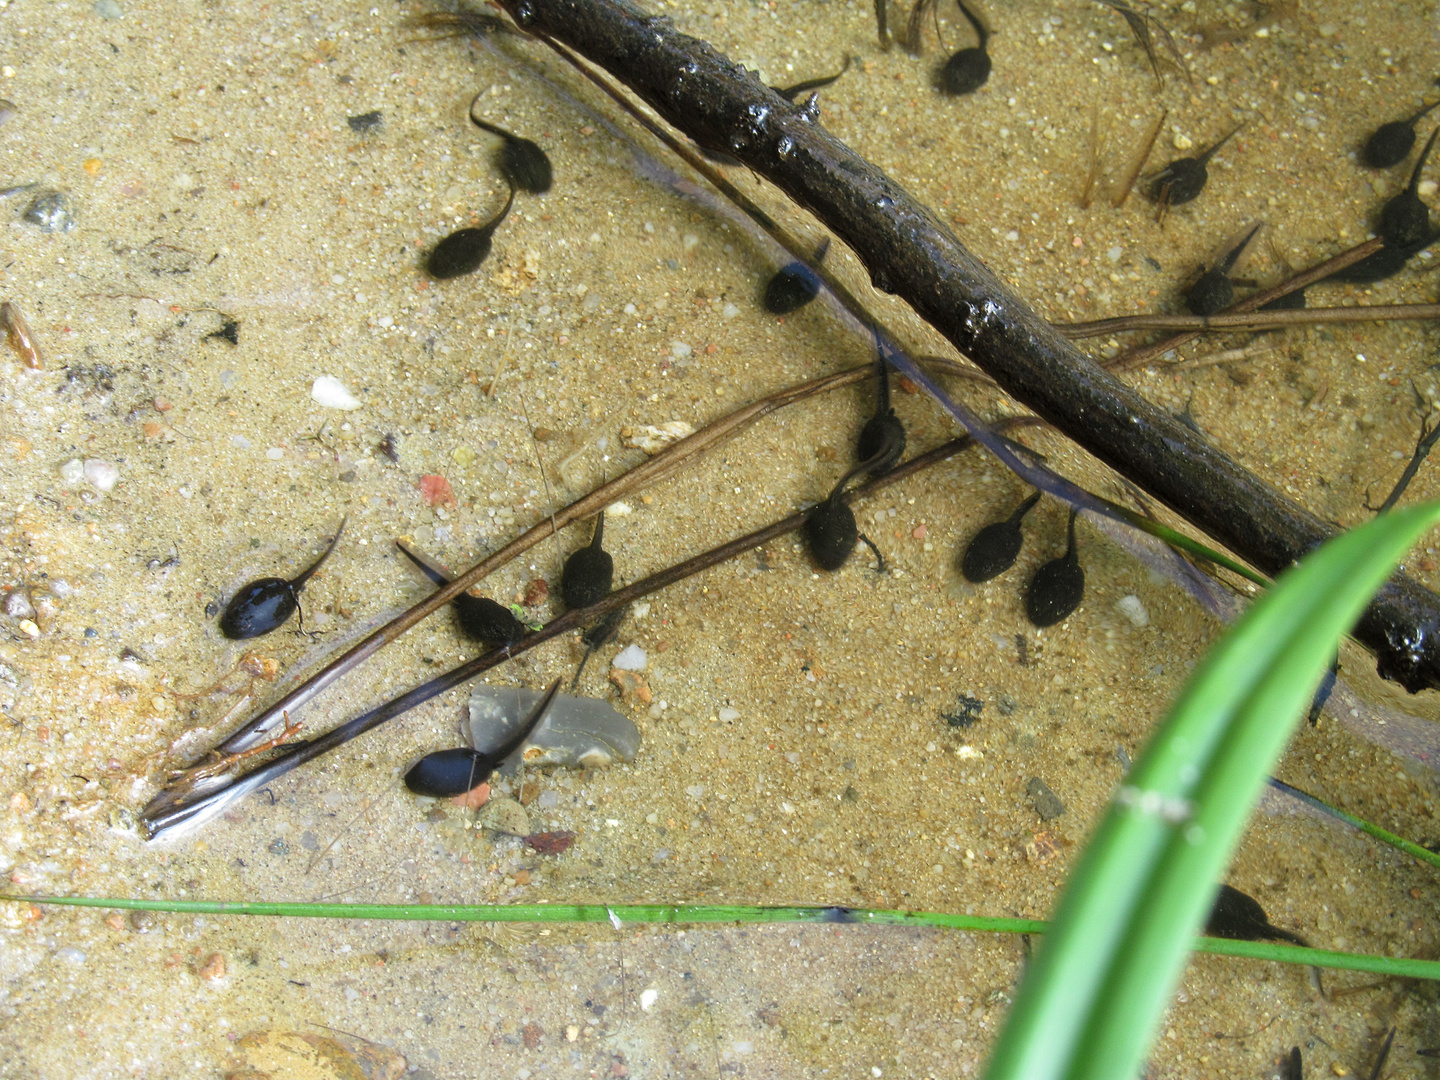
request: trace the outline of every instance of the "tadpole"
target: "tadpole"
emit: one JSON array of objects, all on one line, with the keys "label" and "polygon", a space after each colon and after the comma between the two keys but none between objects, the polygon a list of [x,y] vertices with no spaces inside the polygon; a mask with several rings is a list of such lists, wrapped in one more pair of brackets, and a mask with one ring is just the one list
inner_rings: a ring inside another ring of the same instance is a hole
[{"label": "tadpole", "polygon": [[1416,243],[1427,242],[1434,237],[1429,209],[1419,196],[1418,189],[1423,168],[1440,131],[1438,126],[1428,140],[1412,172],[1409,182],[1405,188],[1386,202],[1381,210],[1378,233],[1386,245],[1403,248]]},{"label": "tadpole", "polygon": [[948,59],[941,70],[939,79],[940,87],[948,95],[957,96],[973,93],[986,83],[992,70],[992,62],[986,50],[990,33],[982,22],[967,6],[964,0],[957,0],[957,6],[975,30],[978,40],[977,46],[959,50]]},{"label": "tadpole", "polygon": [[848,53],[845,57],[841,70],[833,75],[809,79],[784,88],[778,87],[772,87],[776,93],[790,101],[794,102],[800,94],[815,91],[831,85],[843,76],[848,70],[852,62],[852,57]]},{"label": "tadpole", "polygon": [[857,460],[868,463],[866,470],[870,475],[878,477],[890,472],[903,454],[906,446],[906,433],[903,425],[895,415],[891,402],[890,383],[891,371],[883,356],[878,361],[879,373],[876,411],[861,429],[857,444]]},{"label": "tadpole", "polygon": [[[508,647],[517,643],[525,636],[526,628],[509,608],[488,597],[476,597],[466,592],[462,592],[452,601],[461,630],[470,638],[498,648]],[[396,540],[396,546],[436,585],[448,584],[452,577],[445,568],[403,540]]]},{"label": "tadpole", "polygon": [[[254,580],[237,591],[227,604],[219,620],[219,628],[226,638],[241,640],[268,634],[282,625],[299,609],[298,594],[312,575],[319,569],[335,548],[345,529],[348,517],[343,519],[330,543],[315,561],[297,576],[289,580],[273,577]],[[300,623],[303,629],[303,610]]]},{"label": "tadpole", "polygon": [[471,273],[481,265],[490,252],[493,234],[509,213],[514,201],[515,187],[512,183],[507,201],[501,211],[492,219],[483,225],[459,229],[443,238],[431,251],[426,264],[426,270],[434,279],[445,280]]},{"label": "tadpole", "polygon": [[[818,294],[821,282],[818,276],[806,263],[796,260],[788,264],[775,273],[766,285],[763,302],[766,309],[775,315],[786,315],[804,306],[814,300]],[[827,235],[818,246],[813,261],[817,266],[829,251],[830,239]]]},{"label": "tadpole", "polygon": [[859,530],[853,513],[843,498],[844,486],[855,476],[870,469],[879,459],[879,454],[874,458],[862,461],[842,476],[825,500],[815,506],[805,521],[803,531],[811,551],[818,565],[824,570],[833,571],[840,569],[848,559],[857,542],[863,540],[875,554],[877,561],[877,574],[885,571],[884,559],[875,544]]},{"label": "tadpole", "polygon": [[1303,1063],[1300,1049],[1298,1045],[1292,1047],[1290,1052],[1283,1061],[1281,1073],[1282,1080],[1303,1080]]},{"label": "tadpole", "polygon": [[473,109],[483,93],[472,99],[468,113],[471,123],[476,127],[500,137],[503,141],[496,161],[501,172],[513,188],[536,194],[547,192],[552,187],[553,177],[551,162],[544,150],[534,141],[516,135],[476,116]]},{"label": "tadpole", "polygon": [[1227,134],[1196,156],[1175,159],[1151,179],[1151,197],[1163,207],[1175,206],[1193,201],[1203,191],[1208,179],[1208,163],[1217,151],[1243,126],[1238,125]]},{"label": "tadpole", "polygon": [[1362,149],[1362,158],[1369,167],[1380,169],[1392,167],[1405,159],[1416,141],[1415,124],[1439,104],[1438,101],[1424,107],[1406,119],[1392,121],[1382,125],[1369,136]]},{"label": "tadpole", "polygon": [[562,570],[561,585],[562,597],[567,607],[573,609],[589,607],[610,593],[613,581],[613,560],[610,554],[603,550],[604,510],[598,515],[590,543],[574,552],[568,557]]},{"label": "tadpole", "polygon": [[1075,531],[1076,510],[1072,508],[1069,513],[1067,550],[1064,555],[1039,567],[1028,585],[1025,598],[1027,618],[1038,628],[1045,628],[1060,622],[1074,612],[1082,602],[1084,589],[1084,573],[1078,559]]},{"label": "tadpole", "polygon": [[1262,906],[1253,898],[1227,884],[1222,884],[1203,931],[1205,935],[1233,940],[1282,940],[1308,948],[1308,942],[1297,934],[1271,925]]},{"label": "tadpole", "polygon": [[521,747],[543,720],[559,689],[560,681],[557,677],[535,705],[530,714],[510,738],[496,748],[483,752],[467,747],[449,749],[428,754],[408,770],[404,778],[405,786],[415,794],[438,798],[463,795],[488,780],[498,766]]},{"label": "tadpole", "polygon": [[1042,493],[1037,491],[1023,501],[1007,519],[985,526],[976,533],[964,552],[961,563],[961,571],[966,580],[977,584],[991,579],[1006,571],[1015,563],[1023,543],[1021,523],[1026,514],[1038,503]]},{"label": "tadpole", "polygon": [[1215,314],[1229,307],[1234,301],[1234,287],[1228,275],[1263,223],[1254,226],[1239,243],[1221,258],[1214,267],[1204,273],[1189,290],[1186,297],[1186,305],[1193,314],[1202,316]]}]

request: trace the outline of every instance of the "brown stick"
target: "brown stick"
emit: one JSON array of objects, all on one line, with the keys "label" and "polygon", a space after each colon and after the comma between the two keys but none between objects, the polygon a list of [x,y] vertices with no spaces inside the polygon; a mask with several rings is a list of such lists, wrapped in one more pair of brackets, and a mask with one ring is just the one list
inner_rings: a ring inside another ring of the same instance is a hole
[{"label": "brown stick", "polygon": [[1390,304],[1362,306],[1347,306],[1247,313],[1237,311],[1209,316],[1156,314],[1126,316],[1075,323],[1054,323],[1056,330],[1073,340],[1139,330],[1172,329],[1205,332],[1215,331],[1271,329],[1307,325],[1377,321],[1410,320],[1428,320],[1440,318],[1440,304]]},{"label": "brown stick", "polygon": [[[523,31],[556,38],[624,82],[665,119],[701,145],[733,156],[809,210],[862,258],[877,289],[897,294],[1013,396],[1086,449],[1264,572],[1274,575],[1335,532],[1329,524],[1302,509],[1167,413],[1099,367],[1046,323],[963,246],[931,210],[821,127],[817,98],[798,108],[704,42],[678,32],[667,19],[650,15],[626,0],[498,0]],[[1356,637],[1377,653],[1379,671],[1413,691],[1440,683],[1440,598],[1400,574],[1381,589],[1356,628]]]},{"label": "brown stick", "polygon": [[[1378,251],[1383,243],[1377,238],[1358,245],[1278,284],[1253,295],[1227,309],[1230,314],[1255,311],[1264,304],[1308,286]],[[1130,349],[1107,362],[1105,367],[1112,371],[1125,371],[1142,366],[1152,359],[1180,346],[1199,336],[1198,332],[1184,332],[1159,342]]]}]

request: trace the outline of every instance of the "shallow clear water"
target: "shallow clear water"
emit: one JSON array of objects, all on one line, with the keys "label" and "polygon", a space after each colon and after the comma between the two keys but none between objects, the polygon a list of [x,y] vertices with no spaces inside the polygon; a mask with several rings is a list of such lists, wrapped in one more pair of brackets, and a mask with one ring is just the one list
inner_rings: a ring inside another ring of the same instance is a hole
[{"label": "shallow clear water", "polygon": [[[1037,633],[1024,620],[1021,584],[1064,546],[1064,510],[1047,499],[1029,515],[1019,566],[978,589],[958,578],[959,546],[1022,499],[1025,490],[990,461],[963,455],[856,508],[893,570],[876,576],[864,548],[838,574],[820,576],[790,538],[656,595],[587,670],[581,691],[607,696],[606,662],[630,642],[647,650],[650,702],[626,705],[645,739],[632,766],[528,777],[532,828],[576,830],[577,845],[553,859],[470,827],[469,812],[415,800],[398,777],[421,753],[456,743],[465,694],[451,694],[274,785],[199,832],[148,846],[129,827],[159,781],[218,735],[336,648],[428,589],[392,546],[402,534],[458,569],[640,459],[620,430],[681,420],[697,427],[767,392],[868,359],[868,347],[817,304],[779,320],[758,305],[774,252],[657,181],[632,148],[663,154],[537,45],[419,41],[397,6],[119,3],[117,20],[79,3],[0,8],[0,91],[17,109],[0,130],[0,181],[63,190],[76,227],[48,234],[20,220],[35,188],[6,196],[2,297],[19,305],[47,354],[41,373],[0,352],[0,588],[28,596],[34,616],[0,615],[1,867],[23,892],[219,899],[817,903],[1044,917],[1112,787],[1218,627],[1179,591],[1082,523],[1086,602],[1062,625]],[[951,1076],[977,1071],[1023,962],[1016,939],[874,927],[492,931],[475,926],[243,920],[3,908],[4,1076],[212,1075],[233,1067],[240,1034],[325,1024],[389,1045],[434,1076]],[[1352,160],[1363,133],[1418,106],[1434,72],[1433,10],[1324,2],[1208,52],[1182,40],[1195,80],[1157,84],[1117,16],[1088,3],[988,5],[995,73],[974,98],[941,99],[929,81],[942,53],[878,52],[868,4],[667,4],[674,21],[782,85],[856,64],[822,95],[822,122],[939,211],[968,245],[1050,319],[1180,309],[1179,288],[1258,219],[1270,224],[1236,274],[1265,285],[1365,237],[1367,215],[1403,182]],[[1133,381],[1315,512],[1346,525],[1364,519],[1398,476],[1435,390],[1432,331],[1403,322],[1287,332],[1262,339],[1274,348],[1224,365],[1141,371]],[[1312,1068],[1366,1070],[1385,1028],[1400,1026],[1391,1068],[1424,1075],[1414,1049],[1439,1042],[1429,993],[1394,984],[1322,1000],[1304,970],[1203,957],[1194,960],[1154,1057],[1152,1076],[1265,1076],[1294,1043]],[[788,408],[607,516],[607,543],[626,582],[822,497],[849,464],[869,387]],[[1284,804],[1254,822],[1228,879],[1320,947],[1433,955],[1435,875]],[[1327,719],[1298,733],[1278,775],[1404,836],[1434,841],[1435,776]],[[505,200],[491,139],[464,120],[475,91],[478,113],[548,147],[556,187],[518,202],[478,275],[436,283],[419,272],[422,255],[446,231],[487,220]],[[442,615],[292,718],[317,732],[471,655]],[[254,576],[298,574],[348,513],[347,538],[303,592],[308,635],[225,642],[205,610]],[[1170,109],[1150,168],[1246,124],[1215,160],[1207,192],[1163,221],[1138,194],[1115,210],[1108,191],[1160,107]],[[922,353],[946,349],[837,246],[825,259]],[[495,575],[487,591],[508,603],[557,573],[586,527]],[[534,688],[572,674],[583,650],[570,638],[535,650],[489,677]],[[1390,283],[1312,291],[1327,303],[1430,300],[1424,259]],[[1056,468],[1106,496],[1121,492],[1114,477],[1053,433],[1029,435]],[[1364,653],[1348,649],[1342,669],[1371,698],[1431,718],[1435,701],[1376,685]],[[949,437],[951,426],[925,398],[900,391],[896,405],[918,450]],[[739,168],[732,179],[816,245],[821,229]],[[1079,207],[1093,109],[1105,123],[1099,197]],[[1203,1],[1164,16],[1175,31],[1249,16]],[[337,378],[361,405],[341,412],[311,398],[318,377]],[[1042,822],[1025,790],[1036,776],[1062,799],[1065,815]],[[72,460],[116,465],[112,491],[65,471]],[[274,660],[280,682],[231,671],[248,651]],[[423,475],[448,479],[454,504],[428,506],[419,487]],[[1185,360],[1248,343],[1239,335],[1186,347]],[[1434,550],[1422,548],[1409,569],[1434,585]],[[952,726],[965,697],[984,702],[973,726]],[[986,416],[1015,406],[960,387]],[[1116,605],[1133,594],[1150,616],[1143,628]],[[346,121],[375,109],[382,125],[362,134]],[[945,10],[949,48],[971,40]],[[1410,497],[1437,493],[1427,465]],[[1331,974],[1332,993],[1370,980]],[[237,320],[238,345],[212,334]]]}]

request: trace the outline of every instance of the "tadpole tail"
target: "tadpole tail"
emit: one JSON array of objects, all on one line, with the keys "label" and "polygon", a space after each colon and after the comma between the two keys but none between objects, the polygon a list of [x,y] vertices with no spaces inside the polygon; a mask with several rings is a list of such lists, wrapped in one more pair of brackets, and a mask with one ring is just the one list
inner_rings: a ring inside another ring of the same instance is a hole
[{"label": "tadpole tail", "polygon": [[513,141],[517,138],[514,134],[487,121],[482,120],[476,117],[473,110],[475,105],[483,95],[485,91],[480,91],[471,101],[468,112],[470,120],[476,127],[507,140]]},{"label": "tadpole tail", "polygon": [[1197,156],[1196,160],[1203,165],[1208,163],[1215,153],[1233,137],[1244,125],[1239,123],[1228,133],[1219,140]]},{"label": "tadpole tail", "polygon": [[546,691],[536,703],[531,712],[513,735],[498,747],[481,752],[487,762],[493,768],[519,750],[546,716],[559,690],[562,680],[556,677]]},{"label": "tadpole tail", "polygon": [[[811,79],[783,88],[774,88],[778,94],[793,102],[800,93],[818,90],[833,84],[847,72],[852,62],[851,56],[846,54],[843,66],[836,74],[830,76]],[[883,3],[883,0],[877,0],[877,6]]]},{"label": "tadpole tail", "polygon": [[431,582],[439,586],[444,586],[451,581],[452,577],[444,567],[423,553],[409,545],[406,541],[398,539],[395,542],[397,548],[411,560]]},{"label": "tadpole tail", "polygon": [[591,550],[598,551],[602,550],[605,519],[605,514],[603,508],[598,515],[596,520],[596,524],[589,546]]},{"label": "tadpole tail", "polygon": [[986,48],[990,34],[984,25],[963,0],[957,0],[957,5],[962,13],[971,24],[977,34],[979,46],[982,50]]},{"label": "tadpole tail", "polygon": [[1228,275],[1259,230],[1264,227],[1264,221],[1255,225],[1236,246],[1229,251],[1220,262],[1217,267],[1223,274]]},{"label": "tadpole tail", "polygon": [[491,232],[498,228],[507,217],[513,205],[516,191],[515,185],[511,182],[509,190],[509,195],[506,203],[500,212],[489,222],[482,227]]},{"label": "tadpole tail", "polygon": [[299,575],[290,581],[291,588],[296,592],[300,591],[311,576],[323,565],[335,548],[343,534],[348,520],[348,514],[342,520],[333,538],[317,560]]},{"label": "tadpole tail", "polygon": [[1422,171],[1432,148],[1436,140],[1437,135],[1440,135],[1440,127],[1437,127],[1428,140],[1413,170],[1407,189],[1411,192],[1418,192],[1418,188]]},{"label": "tadpole tail", "polygon": [[1020,505],[1010,517],[1008,523],[1013,526],[1018,527],[1030,510],[1037,504],[1044,492],[1037,490],[1025,500]]}]

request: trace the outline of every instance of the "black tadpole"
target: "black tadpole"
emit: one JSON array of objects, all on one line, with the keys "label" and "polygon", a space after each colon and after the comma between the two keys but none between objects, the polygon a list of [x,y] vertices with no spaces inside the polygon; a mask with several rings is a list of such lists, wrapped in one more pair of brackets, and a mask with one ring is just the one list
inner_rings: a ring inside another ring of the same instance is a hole
[{"label": "black tadpole", "polygon": [[870,475],[878,477],[890,472],[903,454],[906,446],[906,433],[903,425],[895,415],[891,404],[890,383],[891,371],[883,356],[879,360],[879,381],[876,411],[862,428],[857,443],[857,460],[866,463],[866,470]]},{"label": "black tadpole", "polygon": [[831,85],[840,79],[848,70],[852,62],[851,56],[846,54],[842,68],[834,75],[810,79],[787,87],[772,87],[779,95],[793,102],[800,94],[815,91]]},{"label": "black tadpole", "polygon": [[986,83],[992,70],[992,62],[986,50],[990,33],[981,21],[962,0],[957,0],[957,6],[976,31],[978,46],[958,50],[946,61],[939,74],[939,89],[952,96],[959,96],[974,92]]},{"label": "black tadpole", "polygon": [[497,161],[501,173],[514,188],[536,194],[547,192],[552,187],[553,173],[550,160],[544,150],[532,140],[518,136],[493,124],[475,117],[474,107],[481,95],[477,95],[470,104],[469,119],[478,128],[500,137],[503,141]]},{"label": "black tadpole", "polygon": [[501,211],[492,219],[483,225],[459,229],[445,237],[433,248],[427,259],[426,270],[433,278],[445,280],[471,273],[481,265],[490,252],[493,234],[509,213],[514,201],[515,187],[512,183],[507,201]]},{"label": "black tadpole", "polygon": [[827,498],[815,506],[803,526],[803,532],[817,564],[824,570],[833,571],[840,569],[848,559],[857,542],[863,540],[875,554],[877,561],[877,574],[885,571],[885,562],[877,547],[870,539],[859,532],[855,517],[843,497],[845,485],[855,476],[870,469],[878,461],[878,456],[861,462],[841,477]]},{"label": "black tadpole", "polygon": [[991,579],[1006,571],[1015,563],[1023,543],[1021,524],[1024,517],[1038,502],[1042,493],[1037,491],[1029,497],[1006,519],[986,526],[979,530],[966,548],[961,561],[961,571],[966,580],[977,584]]},{"label": "black tadpole", "polygon": [[1282,1080],[1303,1080],[1303,1063],[1300,1048],[1294,1045],[1282,1063],[1281,1076]]},{"label": "black tadpole", "polygon": [[1084,585],[1084,573],[1078,559],[1075,532],[1076,510],[1072,508],[1069,515],[1067,549],[1064,555],[1039,567],[1028,585],[1025,598],[1027,618],[1038,628],[1045,628],[1060,622],[1074,612],[1083,599]]},{"label": "black tadpole", "polygon": [[522,746],[543,720],[559,689],[560,680],[556,679],[535,705],[530,714],[515,733],[499,747],[483,752],[466,747],[438,751],[425,756],[407,771],[403,781],[409,790],[418,795],[440,798],[465,794],[486,781],[500,764]]},{"label": "black tadpole", "polygon": [[1193,314],[1202,316],[1215,314],[1231,306],[1234,300],[1234,290],[1229,274],[1245,249],[1262,226],[1258,224],[1211,269],[1203,274],[1191,288],[1186,297],[1186,305]]},{"label": "black tadpole", "polygon": [[590,543],[572,553],[566,560],[561,577],[561,594],[567,607],[573,609],[588,607],[604,598],[611,591],[614,569],[612,556],[603,550],[604,514],[603,509],[598,516]]},{"label": "black tadpole", "polygon": [[1237,125],[1226,135],[1196,156],[1177,159],[1169,164],[1152,178],[1150,190],[1152,199],[1166,207],[1191,202],[1203,191],[1208,179],[1208,163],[1215,153],[1241,128]]},{"label": "black tadpole", "polygon": [[1403,270],[1410,259],[1430,244],[1436,238],[1433,234],[1411,244],[1399,246],[1387,244],[1364,258],[1329,275],[1322,280],[1347,283],[1368,284],[1388,279]]},{"label": "black tadpole", "polygon": [[1422,170],[1440,131],[1438,127],[1430,136],[1412,172],[1409,182],[1405,188],[1386,202],[1381,209],[1378,233],[1386,245],[1401,248],[1417,243],[1428,242],[1433,236],[1429,209],[1419,197],[1418,191]]},{"label": "black tadpole", "polygon": [[1233,940],[1282,940],[1308,948],[1308,942],[1297,934],[1271,925],[1262,906],[1253,898],[1226,884],[1222,884],[1203,931],[1205,935]]},{"label": "black tadpole", "polygon": [[[348,517],[343,519],[333,538],[317,560],[296,577],[288,580],[275,577],[260,578],[247,584],[233,595],[219,619],[219,628],[225,637],[237,640],[252,638],[269,633],[283,625],[299,608],[298,594],[309,579],[329,557],[344,532]],[[303,629],[303,611],[300,622]]]},{"label": "black tadpole", "polygon": [[1392,121],[1382,125],[1371,134],[1362,148],[1362,158],[1367,165],[1378,169],[1392,167],[1405,159],[1416,141],[1415,124],[1438,105],[1439,101],[1424,107],[1406,119]]},{"label": "black tadpole", "polygon": [[[526,628],[509,608],[488,597],[476,597],[463,591],[452,601],[461,630],[470,638],[500,648],[508,647],[517,643],[525,636]],[[403,540],[396,540],[396,546],[436,585],[448,584],[452,577],[444,568]]]},{"label": "black tadpole", "polygon": [[[766,285],[763,301],[766,309],[775,315],[785,315],[799,309],[815,299],[820,289],[820,279],[806,263],[797,260],[790,263],[776,272]],[[828,235],[821,242],[812,261],[818,266],[828,252],[830,241]]]}]

